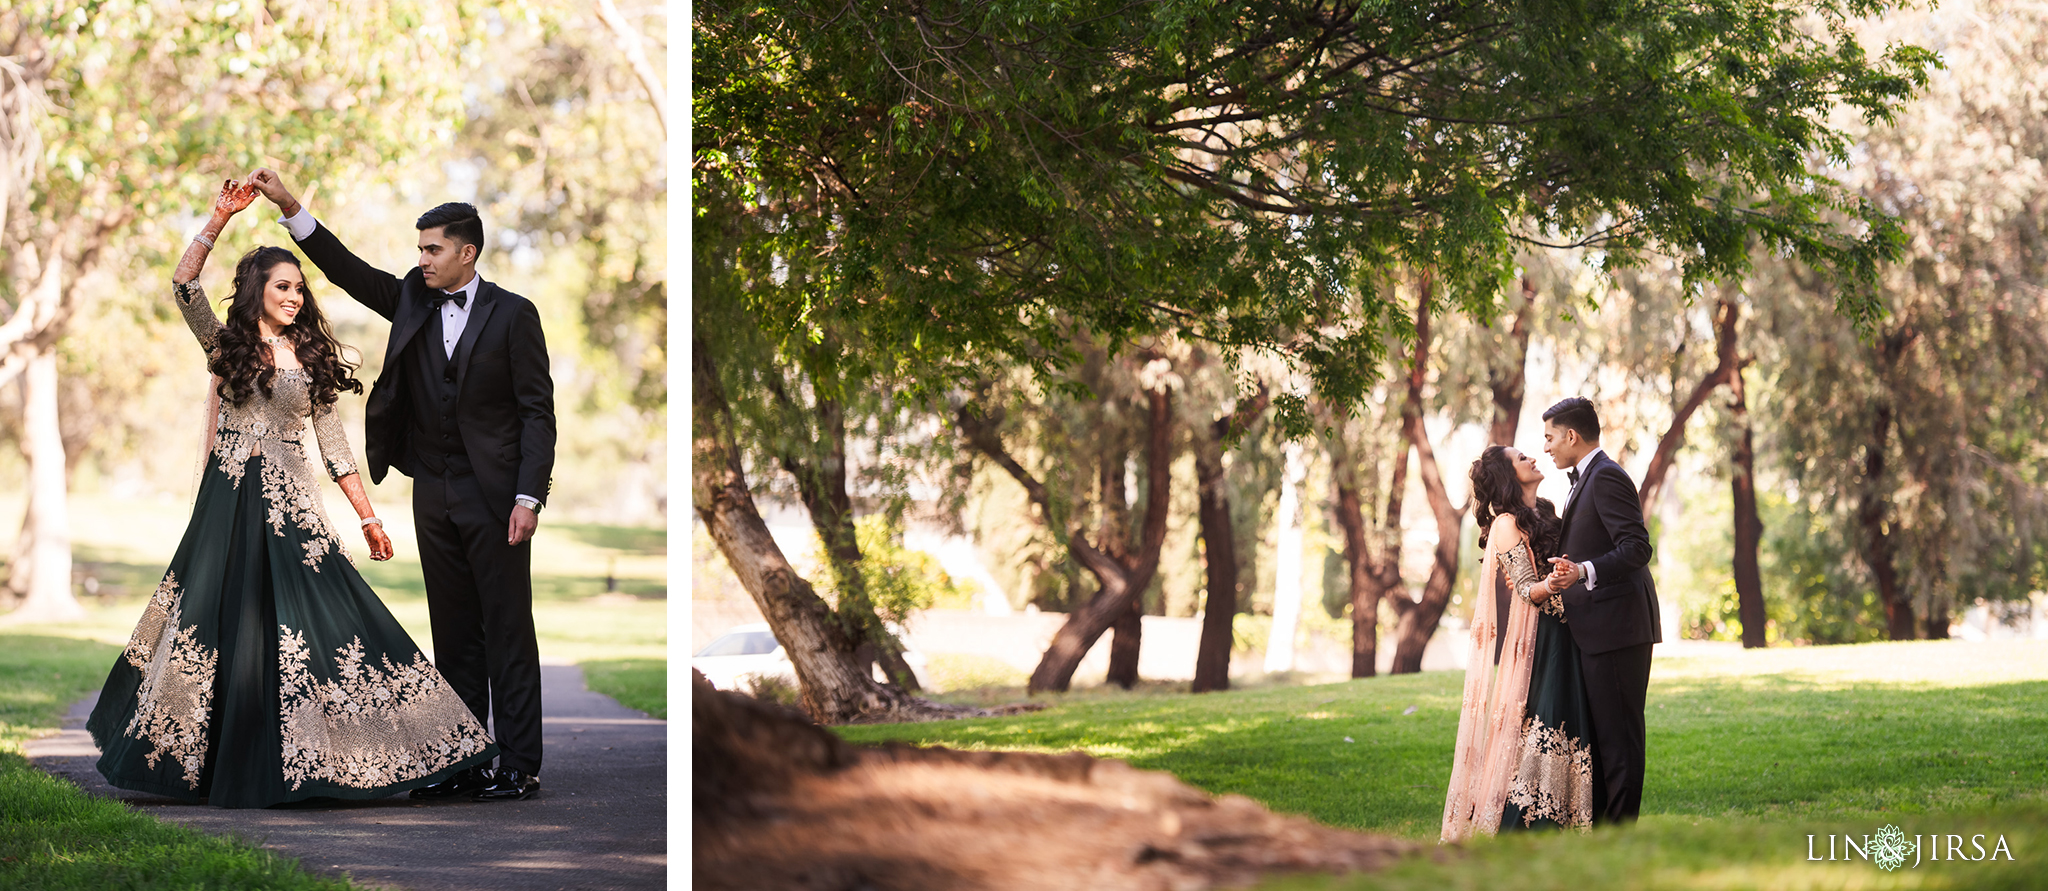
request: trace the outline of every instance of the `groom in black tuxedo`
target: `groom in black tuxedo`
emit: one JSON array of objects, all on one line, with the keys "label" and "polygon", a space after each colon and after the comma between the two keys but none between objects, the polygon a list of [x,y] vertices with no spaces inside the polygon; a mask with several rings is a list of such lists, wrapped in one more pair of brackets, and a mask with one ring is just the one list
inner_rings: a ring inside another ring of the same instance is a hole
[{"label": "groom in black tuxedo", "polygon": [[375,268],[352,253],[293,198],[276,172],[259,168],[247,179],[278,205],[296,243],[331,282],[391,323],[387,352],[366,407],[366,456],[374,483],[393,466],[414,480],[413,507],[432,627],[436,666],[481,723],[496,715],[493,727],[500,750],[497,770],[473,770],[412,792],[414,798],[525,799],[538,792],[542,739],[540,674],[532,608],[530,540],[550,489],[556,433],[548,359],[538,311],[530,301],[480,278],[474,269],[484,243],[482,222],[472,205],[448,202],[427,212],[417,220],[419,263],[401,278]]},{"label": "groom in black tuxedo", "polygon": [[1647,568],[1652,552],[1636,487],[1628,474],[1599,447],[1600,423],[1592,403],[1581,396],[1564,399],[1543,412],[1545,450],[1573,483],[1563,511],[1562,556],[1552,559],[1554,587],[1561,587],[1568,629],[1578,649],[1590,708],[1596,776],[1605,806],[1594,818],[1599,822],[1629,821],[1638,817],[1645,774],[1645,703],[1653,645],[1661,641],[1659,607],[1654,582]]}]

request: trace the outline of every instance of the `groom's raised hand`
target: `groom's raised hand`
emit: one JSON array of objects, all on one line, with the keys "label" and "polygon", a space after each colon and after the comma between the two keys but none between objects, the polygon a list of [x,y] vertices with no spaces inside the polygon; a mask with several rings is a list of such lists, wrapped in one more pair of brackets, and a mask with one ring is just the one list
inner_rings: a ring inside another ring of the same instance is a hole
[{"label": "groom's raised hand", "polygon": [[246,182],[256,187],[267,198],[277,205],[286,217],[295,216],[300,207],[299,203],[284,184],[280,174],[270,168],[257,168],[248,175]]}]

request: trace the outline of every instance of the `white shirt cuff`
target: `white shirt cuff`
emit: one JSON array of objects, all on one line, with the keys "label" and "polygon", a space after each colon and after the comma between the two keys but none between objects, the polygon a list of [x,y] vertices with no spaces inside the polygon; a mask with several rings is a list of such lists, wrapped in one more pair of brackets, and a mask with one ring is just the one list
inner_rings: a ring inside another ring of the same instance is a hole
[{"label": "white shirt cuff", "polygon": [[308,209],[302,204],[297,214],[289,217],[280,217],[278,221],[285,226],[295,241],[302,241],[313,233],[317,226],[317,222]]},{"label": "white shirt cuff", "polygon": [[1595,568],[1591,562],[1583,562],[1579,564],[1584,574],[1584,587],[1589,591],[1595,589],[1597,582]]},{"label": "white shirt cuff", "polygon": [[543,504],[540,500],[527,495],[515,495],[515,503],[526,506],[537,512]]}]

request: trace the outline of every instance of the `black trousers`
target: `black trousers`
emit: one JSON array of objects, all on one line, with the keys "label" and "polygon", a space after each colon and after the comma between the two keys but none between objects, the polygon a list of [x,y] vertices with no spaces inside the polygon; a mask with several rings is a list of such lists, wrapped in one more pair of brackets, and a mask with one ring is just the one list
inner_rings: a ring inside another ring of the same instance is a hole
[{"label": "black trousers", "polygon": [[1605,809],[1593,816],[1596,823],[1632,821],[1639,815],[1645,772],[1645,707],[1653,644],[1646,643],[1598,654],[1581,653],[1580,662],[1591,714],[1596,780],[1604,789]]},{"label": "black trousers", "polygon": [[538,775],[542,758],[542,720],[539,658],[532,610],[531,541],[515,546],[506,544],[507,522],[489,510],[473,475],[445,473],[415,476],[413,506],[432,627],[436,666],[478,720],[491,727],[500,749],[498,766]]}]

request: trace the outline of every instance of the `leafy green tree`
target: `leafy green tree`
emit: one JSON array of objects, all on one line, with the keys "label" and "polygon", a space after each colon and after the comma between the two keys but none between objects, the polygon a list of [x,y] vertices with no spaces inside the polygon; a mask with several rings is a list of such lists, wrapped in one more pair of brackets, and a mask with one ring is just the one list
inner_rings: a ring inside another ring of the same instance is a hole
[{"label": "leafy green tree", "polygon": [[[774,337],[801,340],[828,329],[866,352],[859,360],[940,392],[975,378],[996,356],[1052,376],[1078,360],[1070,331],[1090,330],[1115,355],[1127,341],[1162,332],[1285,357],[1335,403],[1353,404],[1383,371],[1387,295],[1335,287],[1396,267],[1428,270],[1437,282],[1431,310],[1492,308],[1516,246],[1553,240],[1598,247],[1618,267],[1654,247],[1676,254],[1694,279],[1743,269],[1752,239],[1858,282],[1898,246],[1888,218],[1806,166],[1810,155],[1839,157],[1847,145],[1828,117],[1841,107],[1882,119],[1917,86],[1930,54],[1905,45],[1872,59],[1846,27],[1850,17],[1883,11],[1884,4],[1731,0],[1680,7],[1559,2],[1458,5],[1150,2],[1015,5],[966,0],[938,5],[702,3],[696,7],[694,191],[753,219],[737,240],[700,240],[694,248],[735,250],[758,268],[793,270],[771,299],[734,291],[752,322]],[[1836,292],[1845,315],[1865,322],[1877,313],[1864,288]],[[1287,430],[1308,428],[1300,398],[1275,403]],[[707,523],[746,515],[700,501]],[[825,690],[816,695],[848,704],[865,692]],[[761,541],[732,529],[720,542]],[[734,563],[771,557],[726,551]]]},{"label": "leafy green tree", "polygon": [[164,255],[132,273],[168,267],[192,214],[209,205],[220,181],[267,162],[318,171],[310,183],[331,188],[356,181],[380,165],[408,163],[424,149],[445,144],[462,118],[461,70],[477,61],[467,51],[481,26],[480,9],[413,0],[396,0],[371,17],[333,0],[286,0],[270,3],[155,3],[144,0],[23,0],[0,9],[0,184],[0,252],[11,266],[0,285],[9,318],[0,327],[0,385],[25,375],[23,442],[31,468],[31,505],[12,570],[31,610],[50,615],[73,613],[65,493],[65,452],[59,427],[56,345],[92,290],[84,286],[115,256],[139,256],[109,249],[118,240],[157,244]]},{"label": "leafy green tree", "polygon": [[1774,421],[1765,429],[1765,450],[1787,478],[1802,525],[1817,530],[1836,552],[1858,557],[1846,570],[1804,575],[1826,579],[1843,603],[1859,604],[1874,590],[1890,638],[1947,637],[1952,611],[1976,597],[1995,602],[2022,598],[2043,585],[2043,531],[2048,525],[2048,465],[2037,443],[2048,422],[2048,306],[2038,294],[2048,255],[2039,222],[2048,194],[2036,171],[2048,160],[2048,125],[2035,110],[2048,101],[2048,83],[2036,61],[2048,50],[2048,13],[2029,4],[1994,2],[1963,10],[1935,9],[1870,24],[1872,39],[1923,38],[1941,44],[1948,68],[1898,121],[1858,135],[1866,161],[1852,169],[1852,182],[1874,204],[1897,214],[1911,240],[1908,256],[1879,279],[1889,316],[1861,333],[1826,312],[1815,280],[1793,262],[1763,265],[1750,285],[1769,341],[1759,410]]}]

